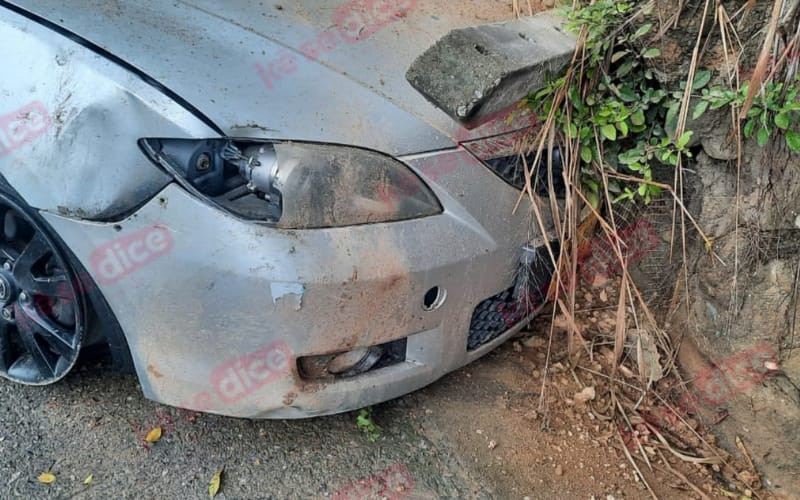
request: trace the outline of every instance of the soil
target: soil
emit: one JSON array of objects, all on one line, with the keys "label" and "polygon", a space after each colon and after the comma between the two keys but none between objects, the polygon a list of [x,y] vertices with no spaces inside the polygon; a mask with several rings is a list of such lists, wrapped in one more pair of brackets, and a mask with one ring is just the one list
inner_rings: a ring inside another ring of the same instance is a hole
[{"label": "soil", "polygon": [[[729,109],[721,109],[689,122],[687,128],[695,132],[692,142],[693,158],[683,171],[684,199],[690,212],[713,245],[714,255],[710,255],[694,228],[687,229],[688,252],[686,277],[663,253],[648,258],[651,269],[660,269],[661,287],[675,297],[664,305],[673,345],[679,349],[678,364],[696,394],[709,386],[708,377],[718,377],[720,397],[712,397],[697,417],[711,423],[722,447],[736,453],[738,437],[749,442],[750,453],[767,486],[776,494],[800,492],[800,372],[795,331],[800,250],[800,170],[800,158],[788,150],[780,133],[761,148],[752,140],[742,140],[741,164],[737,138]],[[751,77],[762,46],[773,3],[735,0],[711,4],[713,9],[724,9],[733,19],[737,42],[737,57],[725,57],[713,11],[706,18],[706,36],[702,37],[697,68],[713,71],[712,85],[726,85],[728,70],[735,70],[743,81]],[[661,47],[663,56],[655,62],[657,73],[667,88],[675,88],[686,78],[703,16],[704,2],[690,2],[663,34],[653,30],[644,43]],[[757,383],[738,384],[731,380],[732,366],[757,350],[774,352],[774,372],[757,378]],[[678,1],[657,2],[650,20],[658,25],[677,12]],[[794,34],[798,22],[797,14],[787,25],[778,27],[776,47],[782,47]],[[661,219],[655,224],[671,232],[672,201],[666,206],[649,214]],[[654,273],[639,273],[638,285],[647,288]],[[673,184],[673,172],[664,181]]]},{"label": "soil", "polygon": [[[253,421],[182,412],[143,399],[134,377],[109,373],[107,366],[84,362],[60,384],[43,388],[21,386],[0,381],[0,474],[5,498],[205,498],[209,481],[216,470],[224,468],[220,498],[326,498],[362,480],[368,483],[392,467],[403,467],[409,474],[397,498],[647,498],[643,483],[637,480],[613,426],[594,417],[588,404],[573,402],[574,394],[582,389],[557,361],[565,352],[562,343],[554,343],[544,409],[537,411],[547,344],[544,335],[549,321],[541,319],[541,332],[528,340],[507,343],[493,353],[421,391],[374,407],[373,421],[383,428],[374,443],[356,425],[357,412],[301,421]],[[654,471],[636,462],[659,498],[692,498],[697,496],[653,459]],[[714,497],[718,497],[705,469],[672,459],[671,465]],[[144,436],[155,426],[162,428],[163,438],[150,445]],[[51,485],[41,483],[36,478],[46,470],[57,477]],[[597,383],[598,403],[606,391]],[[579,374],[585,384],[591,379]],[[83,483],[91,475],[91,485]]]}]

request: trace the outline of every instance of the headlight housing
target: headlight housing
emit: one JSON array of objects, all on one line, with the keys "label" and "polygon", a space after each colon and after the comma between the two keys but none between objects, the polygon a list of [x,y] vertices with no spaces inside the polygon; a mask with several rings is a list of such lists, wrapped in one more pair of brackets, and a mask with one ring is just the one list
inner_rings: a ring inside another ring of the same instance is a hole
[{"label": "headlight housing", "polygon": [[142,139],[139,146],[158,165],[167,171],[193,193],[240,217],[288,229],[319,228],[404,220],[442,213],[442,208],[434,194],[414,172],[401,162],[379,153],[352,147],[296,142],[259,142],[224,139],[197,140],[187,139]]}]

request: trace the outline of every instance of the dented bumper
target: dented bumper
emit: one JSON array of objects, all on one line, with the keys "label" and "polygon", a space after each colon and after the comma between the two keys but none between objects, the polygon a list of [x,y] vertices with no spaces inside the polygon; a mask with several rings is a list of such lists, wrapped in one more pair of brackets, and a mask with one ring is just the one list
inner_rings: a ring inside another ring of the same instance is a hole
[{"label": "dented bumper", "polygon": [[[477,304],[505,289],[513,282],[519,250],[529,239],[529,207],[511,215],[519,192],[507,185],[466,152],[460,149],[438,154],[404,158],[429,183],[441,201],[445,211],[440,215],[393,223],[298,231],[280,230],[240,221],[208,205],[172,183],[128,219],[116,224],[89,223],[52,214],[44,215],[90,273],[125,331],[143,391],[148,398],[171,405],[234,416],[258,418],[291,418],[336,413],[391,399],[424,386],[487,352],[505,339],[515,328],[473,351],[466,349],[471,313]],[[297,359],[381,344],[406,338],[403,361],[350,378],[307,379],[298,369]],[[446,299],[435,311],[423,308],[424,296],[433,286],[446,290]]]}]

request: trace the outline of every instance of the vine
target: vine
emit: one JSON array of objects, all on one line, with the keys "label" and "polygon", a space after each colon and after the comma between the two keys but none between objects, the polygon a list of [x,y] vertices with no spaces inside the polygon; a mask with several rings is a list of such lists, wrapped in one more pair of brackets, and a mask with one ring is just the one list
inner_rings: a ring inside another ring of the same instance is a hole
[{"label": "vine", "polygon": [[[576,145],[580,166],[581,190],[593,205],[599,204],[602,184],[596,168],[603,168],[639,178],[647,182],[629,183],[609,179],[608,188],[614,201],[642,199],[647,204],[660,193],[660,188],[652,184],[654,166],[658,164],[677,167],[681,156],[692,157],[689,147],[694,132],[688,130],[675,138],[674,130],[687,82],[672,90],[664,89],[655,74],[651,62],[662,55],[660,50],[643,44],[644,37],[654,29],[652,22],[634,26],[635,14],[648,14],[647,9],[632,1],[599,0],[564,12],[568,20],[567,29],[576,33],[584,33],[582,56],[571,69],[581,78],[558,77],[528,99],[528,104],[544,122],[553,111],[553,125],[563,143]],[[758,144],[764,146],[773,134],[782,133],[791,151],[800,152],[800,103],[798,99],[800,81],[797,77],[788,84],[771,82],[765,84],[755,104],[743,119],[743,133],[746,138],[755,137]],[[709,87],[712,77],[711,70],[696,71],[692,86],[693,118],[698,119],[707,111],[727,106],[742,107],[750,83],[744,82],[736,91],[720,86]],[[562,102],[555,99],[561,91],[565,97]]]}]

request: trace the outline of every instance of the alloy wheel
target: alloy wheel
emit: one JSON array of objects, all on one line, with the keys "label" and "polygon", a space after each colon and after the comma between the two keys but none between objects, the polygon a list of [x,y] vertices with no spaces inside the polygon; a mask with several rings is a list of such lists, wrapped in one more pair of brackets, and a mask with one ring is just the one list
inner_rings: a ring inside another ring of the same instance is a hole
[{"label": "alloy wheel", "polygon": [[63,253],[48,234],[44,224],[28,213],[29,210],[4,194],[0,194],[0,375],[15,382],[32,385],[43,385],[56,382],[67,374],[76,362],[84,334],[85,302],[79,291],[78,282]]}]

